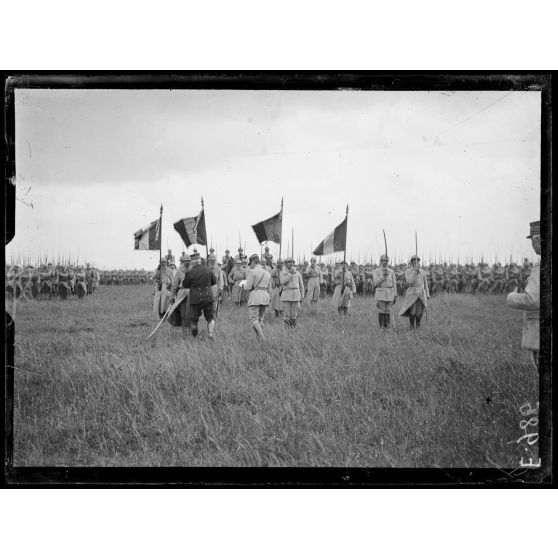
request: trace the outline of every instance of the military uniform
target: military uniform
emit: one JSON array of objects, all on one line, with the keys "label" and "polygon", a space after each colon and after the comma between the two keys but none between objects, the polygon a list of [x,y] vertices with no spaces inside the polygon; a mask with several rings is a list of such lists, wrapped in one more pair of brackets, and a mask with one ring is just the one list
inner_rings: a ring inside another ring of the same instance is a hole
[{"label": "military uniform", "polygon": [[314,304],[317,303],[320,295],[320,287],[323,282],[322,272],[319,266],[315,263],[315,259],[313,259],[312,263],[306,268],[305,273],[308,279],[307,284],[307,300]]},{"label": "military uniform", "polygon": [[[538,371],[539,363],[540,331],[540,265],[534,265],[527,282],[524,293],[510,293],[507,295],[506,304],[513,308],[524,310],[524,319],[522,337],[522,348],[526,350],[531,351],[534,363]],[[540,243],[540,221],[530,223],[530,228],[531,232],[528,238],[532,238],[538,235]],[[533,240],[534,249],[535,247],[535,241]]]},{"label": "military uniform", "polygon": [[[283,306],[283,316],[284,322],[288,329],[296,327],[296,321],[300,307],[300,302],[304,295],[304,287],[302,277],[298,271],[293,267],[285,269],[280,272],[280,280],[282,288],[281,299]],[[294,264],[293,258],[286,258],[285,263],[291,262]]]},{"label": "military uniform", "polygon": [[264,337],[262,326],[265,313],[270,303],[271,274],[260,265],[257,255],[253,255],[250,259],[251,262],[256,261],[257,263],[248,272],[246,282],[243,289],[249,294],[248,305],[248,315],[253,328],[259,338],[263,339]]},{"label": "military uniform", "polygon": [[378,311],[378,316],[379,324],[381,329],[388,329],[390,325],[391,310],[396,298],[396,278],[394,270],[389,268],[387,264],[389,260],[386,255],[381,258],[386,261],[386,266],[381,266],[375,269],[373,273],[373,279],[375,290],[375,298]]},{"label": "military uniform", "polygon": [[174,311],[168,317],[169,323],[174,326],[181,326],[184,334],[188,332],[190,325],[188,299],[189,290],[182,288],[182,282],[186,273],[190,267],[190,257],[186,254],[180,258],[180,265],[173,277],[171,285],[171,297],[173,301],[182,299],[182,301]]},{"label": "military uniform", "polygon": [[348,270],[343,271],[342,267],[334,273],[334,281],[336,285],[333,295],[332,302],[332,307],[337,309],[339,313],[347,314],[350,306],[350,301],[356,290],[356,285],[354,281],[353,274]]},{"label": "military uniform", "polygon": [[213,309],[213,292],[211,287],[216,284],[216,279],[213,273],[205,266],[198,264],[199,257],[193,255],[191,259],[194,266],[186,272],[182,283],[182,287],[189,290],[189,299],[191,332],[193,337],[197,337],[199,319],[202,313],[207,321],[209,338],[213,339],[215,323]]},{"label": "military uniform", "polygon": [[280,276],[283,266],[282,260],[278,260],[277,266],[271,271],[271,307],[274,311],[277,318],[282,312],[281,294],[282,290]]},{"label": "military uniform", "polygon": [[246,271],[242,268],[240,260],[236,260],[235,265],[232,271],[228,276],[229,282],[232,286],[232,290],[231,297],[234,302],[239,305],[243,302],[242,293],[242,287],[240,287],[241,281],[245,280],[247,275]]},{"label": "military uniform", "polygon": [[172,285],[173,273],[166,265],[166,259],[162,257],[159,268],[156,271],[154,277],[155,284],[153,308],[155,312],[161,318],[163,317],[170,305],[170,297]]},{"label": "military uniform", "polygon": [[[420,327],[421,320],[424,310],[426,310],[427,302],[430,295],[425,271],[419,267],[412,264],[405,272],[405,279],[407,286],[404,301],[399,313],[400,316],[409,317],[411,330],[416,327]],[[411,260],[411,262],[418,262],[421,260],[415,256]]]}]

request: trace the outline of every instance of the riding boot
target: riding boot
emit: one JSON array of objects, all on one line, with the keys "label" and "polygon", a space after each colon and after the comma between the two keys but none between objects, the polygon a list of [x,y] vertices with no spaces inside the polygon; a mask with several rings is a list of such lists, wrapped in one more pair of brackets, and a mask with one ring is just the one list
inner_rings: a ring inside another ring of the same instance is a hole
[{"label": "riding boot", "polygon": [[416,318],[416,327],[419,328],[420,326],[422,315],[417,315]]},{"label": "riding boot", "polygon": [[347,307],[343,307],[343,313],[346,317],[348,314],[348,309]]},{"label": "riding boot", "polygon": [[390,327],[390,314],[384,314],[384,327],[385,329],[389,329]]},{"label": "riding boot", "polygon": [[291,318],[290,322],[293,329],[296,328],[296,318]]},{"label": "riding boot", "polygon": [[384,329],[384,314],[379,312],[378,317],[380,328],[380,329]]},{"label": "riding boot", "polygon": [[191,333],[194,338],[197,337],[198,333],[198,328],[197,324],[191,326]]},{"label": "riding boot", "polygon": [[411,315],[410,317],[409,315],[410,323],[410,328],[413,329],[415,328],[415,316]]}]

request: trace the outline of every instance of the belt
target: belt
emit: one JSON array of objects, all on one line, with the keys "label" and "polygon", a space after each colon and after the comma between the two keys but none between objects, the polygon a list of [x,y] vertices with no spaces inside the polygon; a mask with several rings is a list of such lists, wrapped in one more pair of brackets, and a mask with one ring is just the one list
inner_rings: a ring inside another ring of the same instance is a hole
[{"label": "belt", "polygon": [[285,288],[282,290],[300,290],[298,287],[296,288]]},{"label": "belt", "polygon": [[257,287],[253,290],[267,290],[267,287]]}]

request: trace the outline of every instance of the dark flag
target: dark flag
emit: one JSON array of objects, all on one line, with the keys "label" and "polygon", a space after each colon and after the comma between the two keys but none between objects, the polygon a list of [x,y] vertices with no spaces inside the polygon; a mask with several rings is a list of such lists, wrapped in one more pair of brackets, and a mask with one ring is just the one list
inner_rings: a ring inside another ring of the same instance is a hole
[{"label": "dark flag", "polygon": [[340,225],[338,225],[318,246],[312,253],[317,256],[331,254],[335,252],[344,251],[346,247],[347,225],[347,216]]},{"label": "dark flag", "polygon": [[134,248],[136,250],[160,250],[161,246],[160,219],[152,222],[148,225],[134,234],[135,241]]},{"label": "dark flag", "polygon": [[193,244],[207,245],[207,238],[205,222],[204,210],[203,208],[197,216],[185,218],[178,221],[173,225],[187,247]]},{"label": "dark flag", "polygon": [[267,241],[272,241],[279,244],[281,243],[282,219],[282,209],[279,213],[271,217],[252,226],[255,233],[260,244]]}]

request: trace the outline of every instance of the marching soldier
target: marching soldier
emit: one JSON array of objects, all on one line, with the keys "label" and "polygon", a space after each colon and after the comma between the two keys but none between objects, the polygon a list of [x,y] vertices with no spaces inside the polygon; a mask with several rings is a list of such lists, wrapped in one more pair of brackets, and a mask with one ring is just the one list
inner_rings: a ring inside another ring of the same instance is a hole
[{"label": "marching soldier", "polygon": [[257,336],[261,339],[265,339],[262,327],[264,316],[270,302],[270,297],[271,275],[268,270],[263,268],[260,263],[260,260],[257,254],[253,254],[249,259],[250,265],[244,289],[249,294],[248,307],[248,315],[253,328]]},{"label": "marching soldier", "polygon": [[182,301],[169,317],[169,322],[173,325],[182,327],[182,331],[185,337],[186,336],[190,327],[188,303],[188,289],[182,289],[182,283],[186,273],[190,268],[190,256],[185,252],[179,259],[180,263],[179,267],[173,278],[171,286],[171,305],[175,303],[176,299],[180,299],[184,297]]},{"label": "marching soldier", "polygon": [[396,278],[394,270],[388,267],[389,258],[387,254],[383,254],[380,259],[380,266],[374,270],[373,277],[376,304],[378,311],[378,316],[380,329],[389,329],[390,323],[391,308],[395,302],[396,298]]},{"label": "marching soldier", "polygon": [[347,315],[350,304],[351,297],[356,293],[356,285],[352,274],[349,270],[347,264],[343,261],[338,269],[334,272],[334,281],[336,285],[333,295],[332,302],[332,307],[337,309],[339,314]]},{"label": "marching soldier", "polygon": [[[522,348],[531,352],[537,371],[539,370],[539,355],[540,333],[539,313],[540,309],[540,265],[536,263],[533,267],[527,282],[524,293],[518,293],[516,288],[513,292],[508,294],[506,301],[507,305],[513,308],[524,310],[524,319],[522,339]],[[530,223],[530,234],[527,238],[531,239],[533,249],[537,255],[541,255],[540,221]]]},{"label": "marching soldier", "polygon": [[207,323],[209,339],[214,340],[214,335],[215,321],[213,311],[213,292],[211,287],[216,284],[216,279],[214,275],[207,266],[200,265],[200,258],[198,253],[191,256],[191,269],[186,272],[182,283],[182,287],[189,290],[189,305],[191,332],[194,339],[198,334],[198,323],[202,312]]},{"label": "marching soldier", "polygon": [[286,268],[280,272],[280,280],[282,288],[281,301],[283,304],[283,317],[285,325],[288,329],[296,327],[296,321],[298,313],[300,309],[300,302],[303,298],[304,292],[304,287],[302,277],[295,267],[295,260],[291,257],[286,257],[285,262]]},{"label": "marching soldier", "polygon": [[311,257],[310,264],[306,269],[305,273],[308,279],[307,286],[307,298],[312,304],[314,313],[316,312],[317,304],[320,294],[320,289],[323,282],[322,271],[315,261],[317,261],[315,257]]},{"label": "marching soldier", "polygon": [[413,329],[420,327],[421,320],[424,310],[426,310],[427,301],[430,297],[426,273],[420,266],[420,258],[416,255],[411,258],[411,265],[405,272],[405,280],[407,287],[403,304],[399,314],[401,316],[408,316],[410,320],[410,327]]}]

